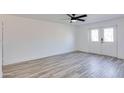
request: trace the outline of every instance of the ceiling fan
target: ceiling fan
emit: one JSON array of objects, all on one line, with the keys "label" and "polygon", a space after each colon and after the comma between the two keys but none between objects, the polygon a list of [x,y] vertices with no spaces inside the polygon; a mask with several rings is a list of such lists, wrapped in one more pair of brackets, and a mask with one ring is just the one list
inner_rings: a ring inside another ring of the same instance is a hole
[{"label": "ceiling fan", "polygon": [[68,15],[71,19],[70,18],[70,23],[74,23],[75,22],[80,21],[84,22],[86,20],[82,19],[80,19],[88,16],[86,14],[78,16],[75,15],[77,14],[67,14],[67,17]]}]

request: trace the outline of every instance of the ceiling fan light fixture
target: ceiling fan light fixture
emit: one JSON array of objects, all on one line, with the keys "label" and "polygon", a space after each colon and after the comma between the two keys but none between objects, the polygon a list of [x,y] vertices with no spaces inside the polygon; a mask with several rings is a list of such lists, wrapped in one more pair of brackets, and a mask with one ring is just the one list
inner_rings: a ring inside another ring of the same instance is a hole
[{"label": "ceiling fan light fixture", "polygon": [[73,23],[74,23],[78,21],[74,19],[70,21],[72,22]]}]

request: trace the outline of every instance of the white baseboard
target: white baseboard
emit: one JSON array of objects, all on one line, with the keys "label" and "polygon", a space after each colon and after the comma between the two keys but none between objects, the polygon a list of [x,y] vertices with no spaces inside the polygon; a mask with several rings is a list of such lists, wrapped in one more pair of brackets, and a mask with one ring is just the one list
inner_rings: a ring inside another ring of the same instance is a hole
[{"label": "white baseboard", "polygon": [[3,64],[3,66],[11,65],[16,64],[18,64],[22,62],[30,61],[40,59],[50,57],[54,56],[59,55],[70,53],[75,52],[75,50],[73,50],[71,51],[65,52],[52,54],[52,55],[40,57],[36,57],[25,59],[21,60],[17,62],[15,62],[8,64]]}]

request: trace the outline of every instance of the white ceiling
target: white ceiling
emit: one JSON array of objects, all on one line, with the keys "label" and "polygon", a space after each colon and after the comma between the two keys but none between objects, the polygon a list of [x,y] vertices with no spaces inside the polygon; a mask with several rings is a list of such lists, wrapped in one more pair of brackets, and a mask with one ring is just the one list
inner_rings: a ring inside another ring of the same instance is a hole
[{"label": "white ceiling", "polygon": [[[70,25],[69,20],[70,18],[65,14],[16,14],[16,16],[18,16],[28,18],[39,20],[43,20],[55,22],[65,23],[69,23]],[[85,24],[98,22],[102,21],[109,20],[117,18],[124,17],[124,14],[88,14],[88,17],[83,19],[87,20],[84,22],[79,22],[73,23],[71,24],[80,25]],[[79,14],[76,16],[80,15],[82,14]]]}]

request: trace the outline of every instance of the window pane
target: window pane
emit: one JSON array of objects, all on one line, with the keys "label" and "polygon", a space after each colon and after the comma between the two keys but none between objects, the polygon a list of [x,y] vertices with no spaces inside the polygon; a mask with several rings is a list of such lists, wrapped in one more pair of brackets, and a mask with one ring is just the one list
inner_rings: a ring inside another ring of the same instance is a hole
[{"label": "window pane", "polygon": [[105,28],[104,31],[104,42],[114,42],[114,29],[112,28]]},{"label": "window pane", "polygon": [[99,40],[99,35],[98,31],[100,30],[97,29],[93,29],[95,30],[91,30],[91,41],[94,42],[98,42]]}]

